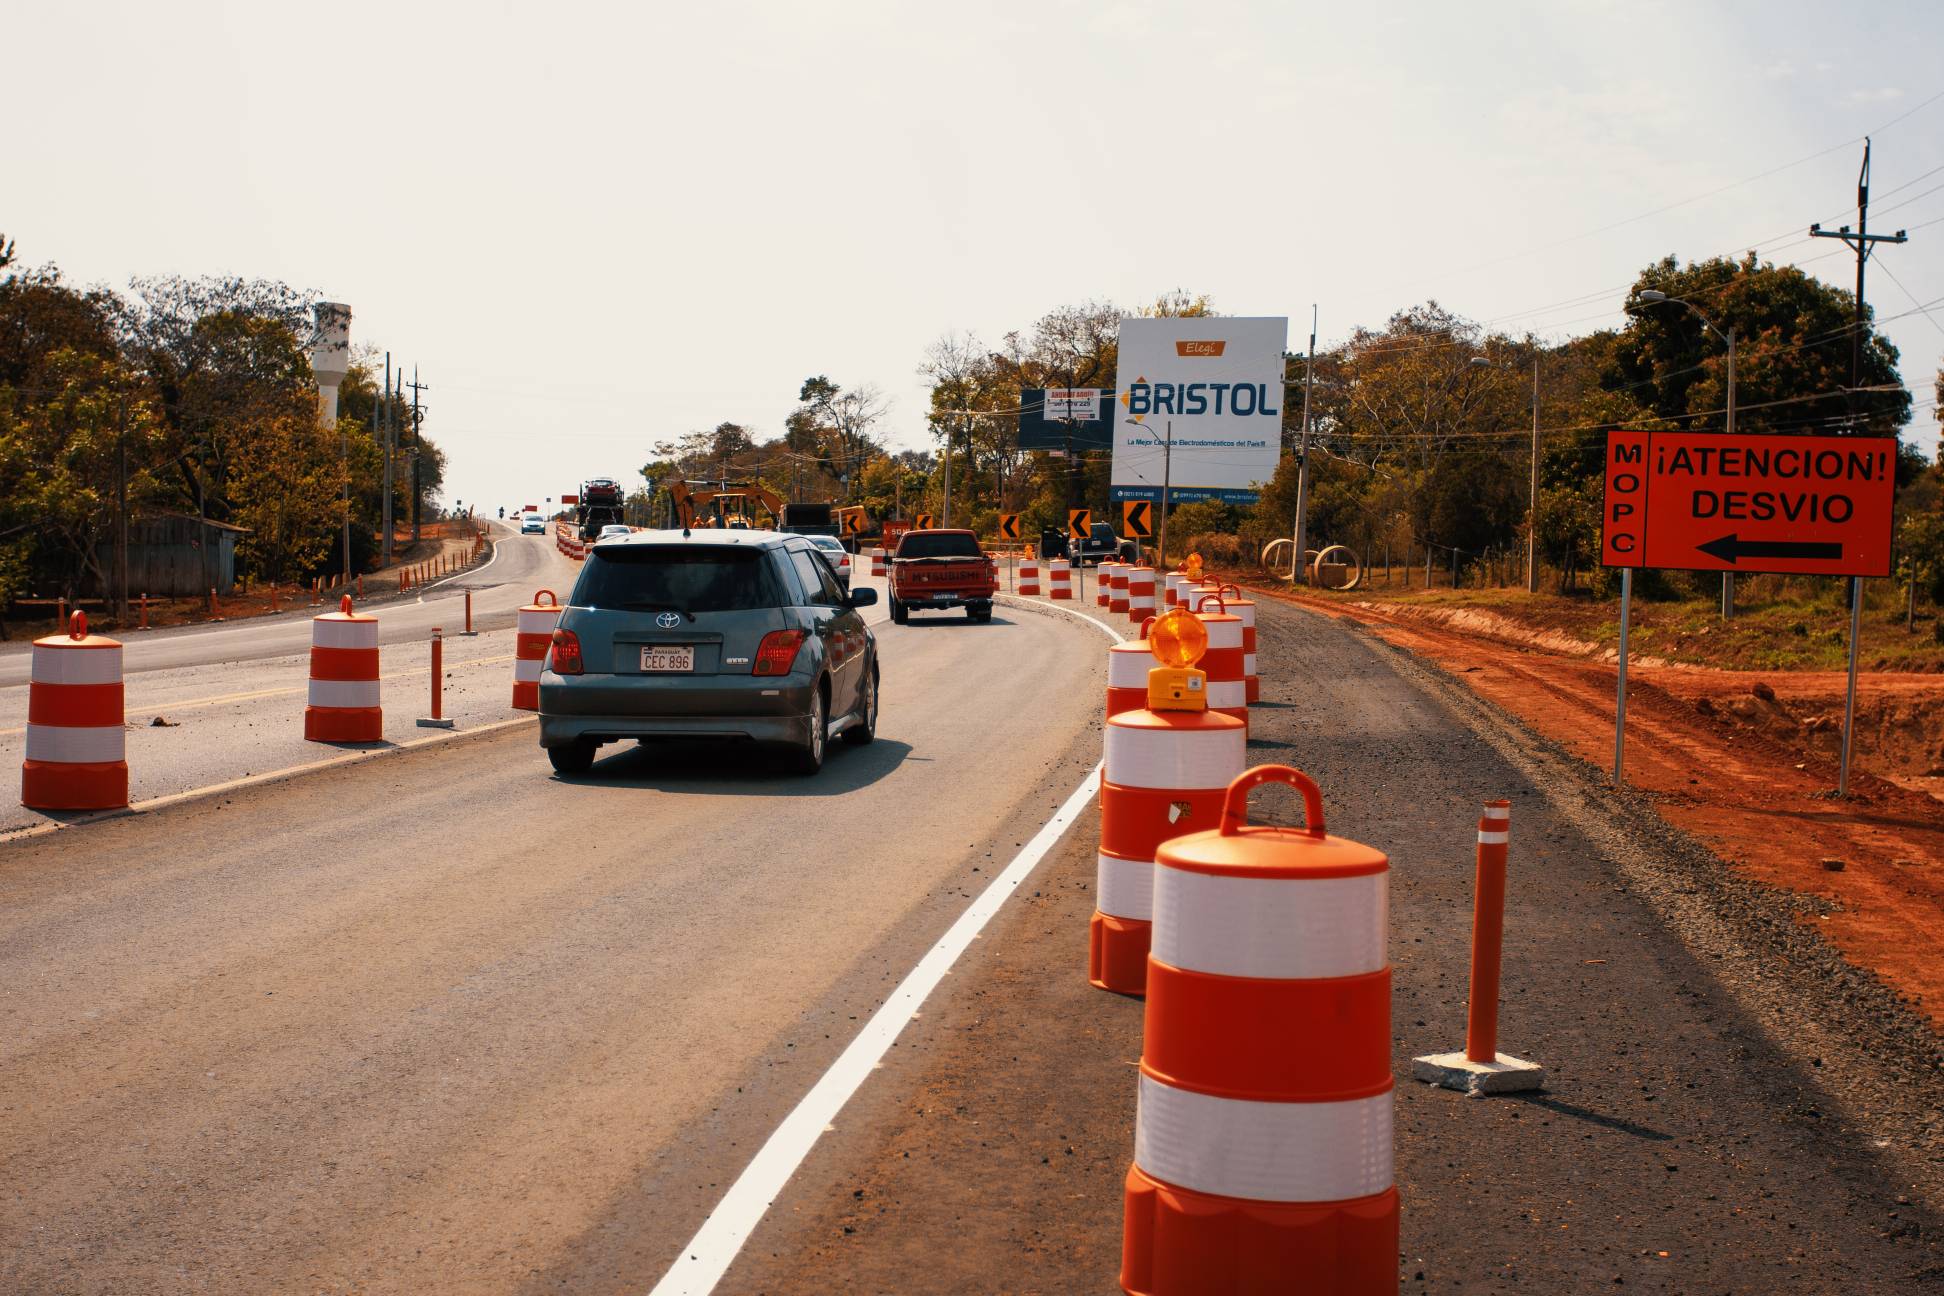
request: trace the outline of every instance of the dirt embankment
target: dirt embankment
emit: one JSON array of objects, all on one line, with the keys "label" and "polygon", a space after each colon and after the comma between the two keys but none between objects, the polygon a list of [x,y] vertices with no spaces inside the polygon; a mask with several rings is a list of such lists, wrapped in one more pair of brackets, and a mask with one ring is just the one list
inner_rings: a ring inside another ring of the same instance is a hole
[{"label": "dirt embankment", "polygon": [[[1845,676],[1839,672],[1755,673],[1636,662],[1630,669],[1625,771],[1628,783],[1653,795],[1661,818],[1701,840],[1744,875],[1803,896],[1802,921],[1816,924],[1848,961],[1877,975],[1944,1031],[1944,822],[1944,678],[1926,674],[1875,674],[1860,679],[1851,798],[1835,799]],[[1254,592],[1361,623],[1385,640],[1433,662],[1515,717],[1599,768],[1612,766],[1616,670],[1610,652],[1575,652],[1509,621],[1423,616],[1395,606],[1257,588]]]}]

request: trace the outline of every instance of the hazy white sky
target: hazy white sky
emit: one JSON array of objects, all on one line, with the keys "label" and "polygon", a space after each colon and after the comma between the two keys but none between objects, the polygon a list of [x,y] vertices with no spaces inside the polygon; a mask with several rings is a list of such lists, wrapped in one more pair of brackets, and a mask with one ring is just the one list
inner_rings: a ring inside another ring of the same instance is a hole
[{"label": "hazy white sky", "polygon": [[1295,348],[1318,301],[1324,342],[1429,296],[1499,328],[1561,336],[1611,323],[1623,288],[1650,259],[1755,250],[1848,286],[1854,270],[1840,244],[1802,239],[1808,223],[1852,220],[1858,135],[1876,129],[1873,228],[1911,227],[1912,243],[1880,252],[1869,285],[1919,403],[1909,436],[1935,444],[1931,398],[1944,327],[1911,308],[1944,295],[1943,106],[1944,6],[1891,2],[1854,21],[1825,3],[1241,4],[492,4],[22,3],[8,6],[0,110],[7,127],[0,222],[27,260],[119,287],[134,273],[234,273],[283,279],[353,305],[353,338],[387,347],[430,385],[428,429],[452,454],[449,495],[494,506],[570,490],[588,474],[632,478],[655,440],[731,418],[773,435],[807,374],[882,386],[893,398],[891,440],[923,441],[922,349],[948,328],[996,339],[1062,303],[1102,297],[1129,307],[1173,287],[1212,294],[1225,313],[1290,315]]}]

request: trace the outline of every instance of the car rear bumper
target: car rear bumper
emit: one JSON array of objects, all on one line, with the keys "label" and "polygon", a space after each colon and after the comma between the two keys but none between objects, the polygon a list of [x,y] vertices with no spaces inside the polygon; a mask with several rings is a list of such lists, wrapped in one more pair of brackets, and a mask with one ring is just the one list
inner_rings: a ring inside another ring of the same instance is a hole
[{"label": "car rear bumper", "polygon": [[565,745],[586,737],[604,741],[649,738],[728,738],[794,745],[807,744],[814,684],[812,677],[714,677],[672,676],[665,679],[635,675],[560,676],[548,671],[542,673],[539,691],[540,745],[545,748]]},{"label": "car rear bumper", "polygon": [[922,610],[928,608],[954,608],[969,605],[991,605],[997,592],[996,589],[989,591],[927,591],[914,595],[896,594],[892,595],[909,610]]}]

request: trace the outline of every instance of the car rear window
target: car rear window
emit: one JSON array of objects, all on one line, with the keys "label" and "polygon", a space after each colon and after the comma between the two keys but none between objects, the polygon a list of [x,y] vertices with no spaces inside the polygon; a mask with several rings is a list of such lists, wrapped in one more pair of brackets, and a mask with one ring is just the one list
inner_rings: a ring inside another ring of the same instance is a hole
[{"label": "car rear window", "polygon": [[783,605],[764,553],[759,549],[727,546],[693,546],[613,545],[592,548],[571,601],[579,606],[613,609],[655,610],[669,608],[694,613],[774,608]]},{"label": "car rear window", "polygon": [[898,559],[911,559],[956,557],[977,558],[982,554],[975,536],[964,534],[913,532],[904,536],[897,552]]}]

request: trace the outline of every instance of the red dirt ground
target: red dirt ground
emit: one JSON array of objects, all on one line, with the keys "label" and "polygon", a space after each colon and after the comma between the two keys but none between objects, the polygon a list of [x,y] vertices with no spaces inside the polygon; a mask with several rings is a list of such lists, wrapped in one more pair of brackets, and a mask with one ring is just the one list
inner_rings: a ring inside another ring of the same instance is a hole
[{"label": "red dirt ground", "polygon": [[[1944,777],[1905,773],[1896,782],[1853,767],[1849,801],[1833,799],[1844,678],[1831,673],[1767,674],[1638,664],[1630,670],[1625,774],[1630,784],[1651,794],[1667,823],[1694,836],[1752,879],[1831,903],[1826,916],[1805,905],[1803,921],[1820,923],[1824,937],[1850,961],[1882,978],[1944,1030],[1944,801],[1929,793]],[[1252,587],[1257,595],[1284,599],[1321,614],[1354,619],[1386,641],[1435,663],[1535,730],[1598,767],[1611,766],[1616,672],[1613,663],[1562,656],[1498,638],[1462,633],[1376,607]],[[1883,744],[1888,765],[1909,765],[1889,755],[1931,742],[1944,705],[1944,681],[1933,675],[1873,675],[1859,688],[1859,752]],[[1896,742],[1871,738],[1872,716]]]}]

